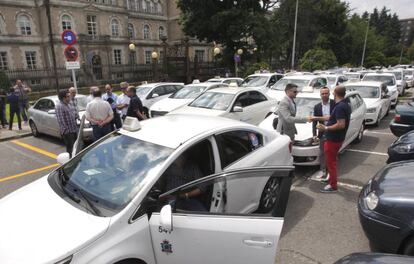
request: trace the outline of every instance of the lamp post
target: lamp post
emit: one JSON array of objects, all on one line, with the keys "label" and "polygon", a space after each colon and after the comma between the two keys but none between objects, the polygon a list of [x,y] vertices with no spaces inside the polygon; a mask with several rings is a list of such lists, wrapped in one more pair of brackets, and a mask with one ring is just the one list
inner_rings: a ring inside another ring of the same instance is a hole
[{"label": "lamp post", "polygon": [[295,20],[294,25],[294,34],[293,39],[292,56],[292,60],[291,69],[294,70],[295,60],[295,53],[296,39],[297,27],[298,9],[299,0],[296,0]]},{"label": "lamp post", "polygon": [[157,66],[157,60],[159,56],[157,52],[155,51],[154,50],[151,54],[153,66],[153,77],[154,81],[158,81]]},{"label": "lamp post", "polygon": [[243,50],[242,49],[238,49],[236,52],[234,59],[235,61],[235,77],[238,77],[238,63],[241,62],[241,55],[243,54]]},{"label": "lamp post", "polygon": [[220,48],[218,47],[216,47],[213,49],[214,59],[215,75],[217,75],[217,57],[221,52]]}]

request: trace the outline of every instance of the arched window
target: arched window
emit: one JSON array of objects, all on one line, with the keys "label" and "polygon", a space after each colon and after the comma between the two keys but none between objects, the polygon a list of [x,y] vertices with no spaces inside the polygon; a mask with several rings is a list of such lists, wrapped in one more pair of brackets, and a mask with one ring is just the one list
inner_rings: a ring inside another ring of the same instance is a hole
[{"label": "arched window", "polygon": [[18,23],[19,31],[20,29],[20,34],[25,35],[31,35],[32,33],[31,27],[31,23],[30,18],[26,15],[19,15],[18,20],[17,18]]},{"label": "arched window", "polygon": [[147,12],[147,4],[146,0],[142,0],[141,4],[142,6],[142,10],[145,12]]},{"label": "arched window", "polygon": [[149,25],[144,25],[143,31],[144,39],[150,39],[150,29]]},{"label": "arched window", "polygon": [[111,28],[112,36],[117,37],[120,35],[120,31],[119,33],[120,28],[119,21],[116,19],[112,19],[111,24]]},{"label": "arched window", "polygon": [[127,28],[128,36],[129,38],[133,38],[135,37],[134,28],[133,24],[129,23],[128,22]]},{"label": "arched window", "polygon": [[71,30],[72,28],[72,20],[70,16],[68,15],[63,15],[62,18],[62,28],[63,32],[65,30]]},{"label": "arched window", "polygon": [[165,35],[164,27],[160,26],[159,29],[159,38],[161,41],[162,37]]}]

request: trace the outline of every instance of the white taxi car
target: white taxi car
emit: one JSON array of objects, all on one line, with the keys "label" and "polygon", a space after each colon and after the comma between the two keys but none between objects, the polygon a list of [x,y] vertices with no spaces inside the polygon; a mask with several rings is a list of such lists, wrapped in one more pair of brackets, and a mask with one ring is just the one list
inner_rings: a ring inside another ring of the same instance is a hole
[{"label": "white taxi car", "polygon": [[387,87],[385,83],[377,82],[372,82],[365,81],[361,82],[349,83],[345,84],[347,91],[355,91],[359,93],[363,99],[367,108],[365,118],[365,124],[370,125],[375,124],[377,127],[382,118],[388,115],[391,107],[391,101],[389,96],[387,93]]},{"label": "white taxi car", "polygon": [[260,91],[264,93],[279,80],[283,78],[283,74],[277,73],[258,73],[250,75],[244,79],[240,86],[243,87],[247,87],[255,89]]},{"label": "white taxi car", "polygon": [[242,121],[245,122],[256,125],[263,121],[270,113],[274,112],[278,101],[271,99],[264,94],[257,90],[249,88],[236,88],[228,87],[210,90],[202,94],[189,104],[170,112],[172,114],[191,114],[209,116],[219,116]]},{"label": "white taxi car", "polygon": [[189,103],[202,93],[211,89],[223,87],[227,87],[228,85],[223,83],[205,82],[203,83],[189,84],[185,86],[181,89],[167,97],[153,104],[150,108],[150,117],[162,116],[180,107]]},{"label": "white taxi car", "polygon": [[[292,153],[295,165],[306,166],[314,166],[320,164],[320,155],[319,142],[314,140],[313,139],[313,130],[312,123],[297,123],[296,126],[298,133],[295,137],[293,145]],[[364,129],[364,120],[366,112],[366,107],[364,102],[360,95],[356,92],[346,92],[346,99],[351,106],[352,112],[349,126],[345,140],[342,145],[341,150],[347,147],[353,141],[359,142],[362,140]],[[313,113],[314,106],[321,101],[319,93],[299,93],[295,100],[297,108],[297,116],[307,117]],[[279,117],[273,113],[258,126],[267,129],[275,129],[274,125],[274,119]]]},{"label": "white taxi car", "polygon": [[396,78],[397,88],[399,95],[404,96],[405,92],[406,87],[407,89],[407,83],[404,74],[403,69],[392,69],[387,71],[388,72],[390,72],[394,74]]},{"label": "white taxi car", "polygon": [[327,86],[327,81],[326,77],[310,74],[296,74],[290,75],[285,77],[278,81],[275,85],[270,88],[266,94],[271,98],[275,99],[278,101],[282,100],[285,95],[285,88],[287,84],[292,83],[298,85],[298,91],[306,90],[310,91],[313,90],[319,94],[319,89],[323,87]]},{"label": "white taxi car", "polygon": [[149,110],[152,105],[157,102],[169,96],[184,87],[184,83],[171,83],[162,82],[158,83],[150,83],[141,85],[136,87],[137,96],[139,97],[141,101],[146,115],[149,116]]},{"label": "white taxi car", "polygon": [[[92,264],[106,264],[145,263],[149,264],[194,263],[274,263],[277,245],[281,231],[292,179],[292,159],[290,153],[290,141],[288,137],[244,123],[224,118],[175,115],[170,115],[144,121],[140,123],[134,118],[126,118],[123,129],[113,132],[82,151],[69,161],[67,152],[58,156],[58,161],[63,164],[48,175],[12,193],[0,200],[0,235],[0,263],[15,264],[27,263]],[[195,168],[186,173],[191,176],[197,170],[199,178],[180,178],[183,168]],[[204,207],[196,211],[188,208],[193,202]]]},{"label": "white taxi car", "polygon": [[240,86],[242,84],[243,80],[242,78],[234,77],[216,77],[214,78],[208,79],[206,82],[222,83],[230,85],[231,84],[236,84],[236,86]]},{"label": "white taxi car", "polygon": [[345,75],[339,74],[323,74],[325,75],[320,75],[327,79],[327,86],[332,90],[337,86],[344,83],[348,81],[348,79]]},{"label": "white taxi car", "polygon": [[407,85],[408,88],[414,86],[414,69],[405,69],[403,70],[405,78]]},{"label": "white taxi car", "polygon": [[397,88],[397,84],[395,76],[393,73],[385,72],[379,72],[377,73],[368,73],[363,77],[362,81],[369,81],[382,82],[386,83],[388,91],[388,95],[390,96],[392,106],[396,106],[398,101],[399,92]]}]

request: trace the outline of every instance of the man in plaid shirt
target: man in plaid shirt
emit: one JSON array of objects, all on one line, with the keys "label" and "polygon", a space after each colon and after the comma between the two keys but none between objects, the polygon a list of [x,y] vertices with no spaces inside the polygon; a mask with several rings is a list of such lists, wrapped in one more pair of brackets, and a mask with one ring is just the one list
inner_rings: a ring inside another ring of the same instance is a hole
[{"label": "man in plaid shirt", "polygon": [[62,137],[66,146],[66,150],[71,157],[72,155],[73,146],[76,140],[77,136],[77,132],[76,115],[72,105],[70,103],[71,98],[68,90],[60,90],[58,96],[60,101],[55,108],[57,119]]}]

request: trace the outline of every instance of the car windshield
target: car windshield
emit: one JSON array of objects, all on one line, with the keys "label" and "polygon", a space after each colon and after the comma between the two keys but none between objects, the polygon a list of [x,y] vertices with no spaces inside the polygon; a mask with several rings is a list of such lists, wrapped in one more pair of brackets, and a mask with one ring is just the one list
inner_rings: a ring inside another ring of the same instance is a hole
[{"label": "car windshield", "polygon": [[338,79],[334,76],[329,76],[325,77],[327,78],[328,85],[331,86],[336,85],[336,79]]},{"label": "car windshield", "polygon": [[207,86],[185,86],[185,87],[179,90],[170,96],[170,98],[179,99],[193,99],[197,97],[200,94],[207,89]]},{"label": "car windshield", "polygon": [[380,92],[379,94],[380,89],[379,87],[365,86],[348,86],[350,87],[346,87],[347,91],[358,91],[362,98],[379,98],[380,94]]},{"label": "car windshield", "polygon": [[349,79],[359,80],[360,78],[360,74],[358,73],[345,73],[344,75]]},{"label": "car windshield", "polygon": [[397,80],[402,80],[402,73],[399,71],[395,71],[397,72],[393,72],[393,73],[395,76]]},{"label": "car windshield", "polygon": [[273,86],[270,88],[276,90],[284,91],[287,84],[292,83],[297,85],[298,87],[298,91],[302,91],[304,87],[308,85],[309,84],[309,80],[297,79],[284,79],[282,78]]},{"label": "car windshield", "polygon": [[304,98],[298,97],[295,99],[297,110],[296,116],[305,117],[309,117],[307,116],[313,115],[313,111],[314,107],[317,103],[321,102],[321,99],[317,98]]},{"label": "car windshield", "polygon": [[86,109],[87,101],[87,97],[76,97],[78,110],[80,111],[84,111]]},{"label": "car windshield", "polygon": [[375,81],[382,82],[387,84],[387,86],[394,85],[395,85],[395,80],[392,76],[378,75],[366,75],[365,77],[364,75],[363,81]]},{"label": "car windshield", "polygon": [[413,72],[413,70],[404,70],[404,74],[407,75],[413,75],[414,70]]},{"label": "car windshield", "polygon": [[244,87],[254,87],[265,86],[269,77],[265,76],[249,76],[242,82],[241,86]]},{"label": "car windshield", "polygon": [[144,97],[145,97],[146,94],[150,91],[152,87],[144,86],[139,86],[138,88],[137,86],[136,92],[137,96],[141,98]]},{"label": "car windshield", "polygon": [[61,188],[68,189],[68,186],[72,186],[83,193],[97,203],[95,205],[104,209],[100,212],[107,212],[105,216],[116,214],[124,208],[134,197],[140,189],[144,180],[151,171],[160,166],[170,155],[173,151],[173,149],[151,143],[118,133],[114,133],[98,144],[88,149],[76,156],[63,166],[61,170],[66,178],[65,184],[61,183]]},{"label": "car windshield", "polygon": [[209,82],[219,83],[222,81],[219,79],[210,79],[206,81]]},{"label": "car windshield", "polygon": [[212,92],[209,92],[205,93],[200,96],[189,105],[193,107],[205,108],[209,109],[225,111],[230,105],[235,95],[233,94],[222,93]]}]

